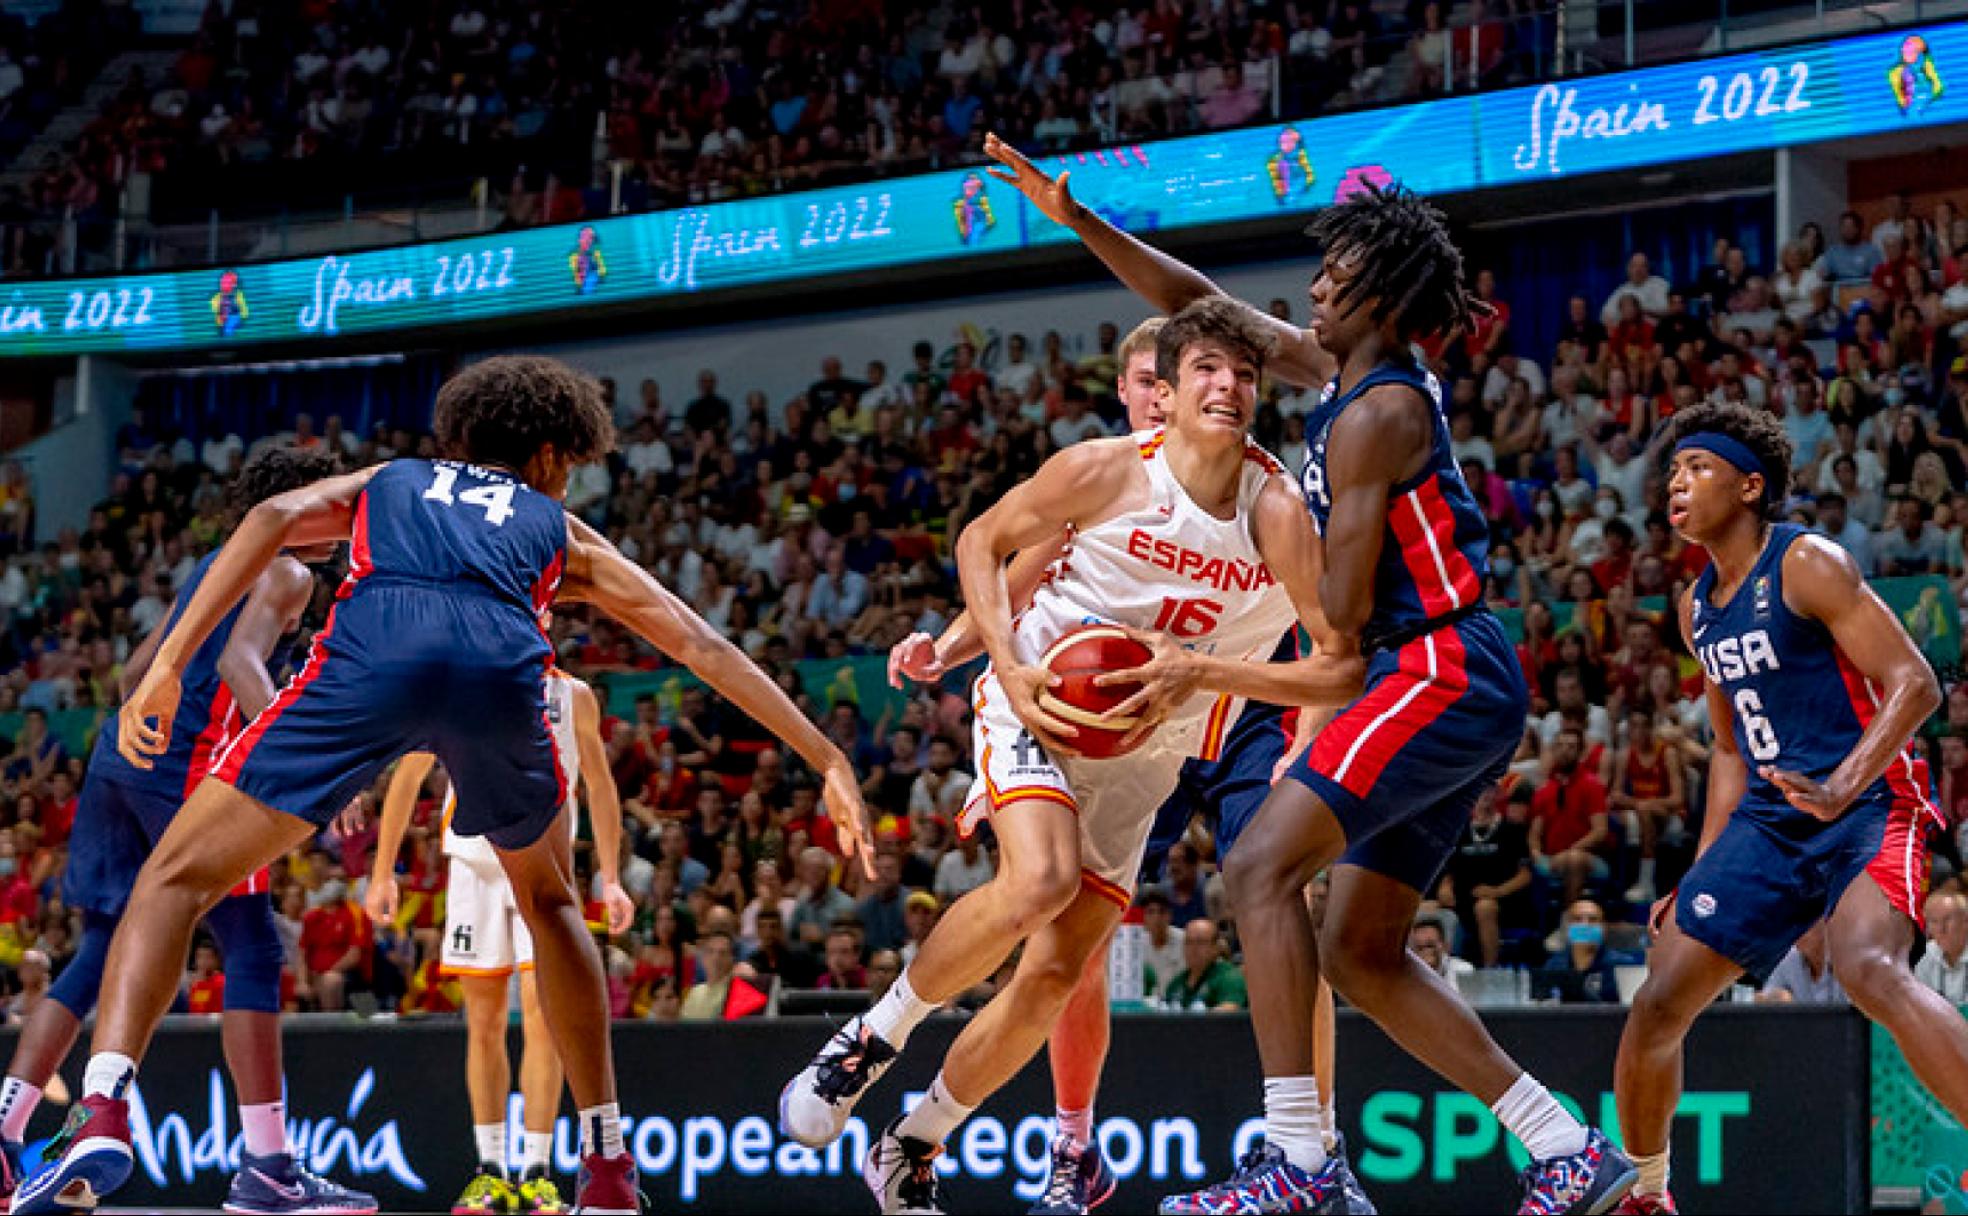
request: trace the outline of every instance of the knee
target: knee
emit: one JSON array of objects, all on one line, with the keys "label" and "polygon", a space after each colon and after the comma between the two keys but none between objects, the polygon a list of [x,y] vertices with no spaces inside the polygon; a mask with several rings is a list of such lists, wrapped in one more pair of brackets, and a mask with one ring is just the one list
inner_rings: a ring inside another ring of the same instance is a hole
[{"label": "knee", "polygon": [[1669,976],[1655,974],[1649,976],[1636,994],[1628,1017],[1626,1037],[1644,1047],[1677,1040],[1684,1035],[1705,1004],[1691,1000],[1675,991],[1676,987]]},{"label": "knee", "polygon": [[225,996],[228,1009],[278,1013],[284,953],[272,919],[271,907],[262,896],[224,900],[207,916],[224,958],[227,980]]},{"label": "knee", "polygon": [[1250,841],[1247,837],[1243,847],[1232,851],[1222,864],[1224,880],[1234,908],[1239,914],[1295,897],[1305,880],[1300,877],[1301,867],[1281,850],[1261,846],[1262,842]]},{"label": "knee", "polygon": [[1054,859],[1047,859],[1006,876],[1007,915],[1019,937],[1028,936],[1053,920],[1077,896],[1081,877],[1077,867]]},{"label": "knee", "polygon": [[1837,959],[1833,967],[1836,977],[1855,1007],[1870,1018],[1883,1023],[1889,1022],[1897,1012],[1912,1007],[1906,999],[1908,987],[1914,983],[1911,974],[1904,965],[1880,951],[1868,951],[1853,959]]},{"label": "knee", "polygon": [[1018,983],[1028,986],[1035,1000],[1045,1007],[1054,1009],[1061,1008],[1066,1004],[1079,984],[1084,971],[1084,960],[1054,955],[1043,960],[1027,959],[1021,963]]},{"label": "knee", "polygon": [[1380,957],[1332,927],[1332,921],[1320,935],[1320,968],[1332,987],[1352,1004],[1365,1008],[1370,1007],[1388,979],[1392,965],[1401,960]]},{"label": "knee", "polygon": [[1499,923],[1500,913],[1500,907],[1496,898],[1486,897],[1475,901],[1473,910],[1475,918],[1479,925],[1494,927]]}]

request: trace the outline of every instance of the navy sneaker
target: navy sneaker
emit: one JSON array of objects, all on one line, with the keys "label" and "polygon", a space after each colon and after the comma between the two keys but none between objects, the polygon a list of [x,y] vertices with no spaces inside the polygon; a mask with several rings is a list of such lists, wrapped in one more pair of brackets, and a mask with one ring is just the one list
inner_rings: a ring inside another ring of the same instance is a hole
[{"label": "navy sneaker", "polygon": [[1071,1137],[1057,1136],[1052,1143],[1050,1170],[1046,1185],[1038,1200],[1029,1210],[1030,1216],[1068,1216],[1090,1212],[1111,1197],[1116,1186],[1116,1179],[1105,1163],[1097,1141],[1081,1149]]},{"label": "navy sneaker", "polygon": [[263,1156],[243,1155],[222,1210],[256,1216],[298,1216],[302,1214],[343,1214],[366,1216],[379,1210],[375,1197],[343,1186],[304,1169],[289,1152]]},{"label": "navy sneaker", "polygon": [[1165,1216],[1226,1216],[1245,1213],[1306,1213],[1318,1216],[1370,1216],[1375,1212],[1344,1156],[1342,1143],[1315,1174],[1290,1164],[1282,1151],[1259,1140],[1238,1163],[1230,1179],[1200,1191],[1164,1198],[1158,1210]]},{"label": "navy sneaker", "polygon": [[15,1190],[11,1213],[53,1213],[91,1209],[126,1181],[133,1167],[127,1100],[87,1095],[72,1107],[66,1125],[47,1147],[43,1169]]},{"label": "navy sneaker", "polygon": [[1524,1193],[1518,1209],[1519,1216],[1601,1216],[1612,1211],[1636,1184],[1639,1172],[1629,1159],[1596,1129],[1589,1129],[1586,1147],[1577,1154],[1537,1161],[1526,1167],[1520,1177]]}]

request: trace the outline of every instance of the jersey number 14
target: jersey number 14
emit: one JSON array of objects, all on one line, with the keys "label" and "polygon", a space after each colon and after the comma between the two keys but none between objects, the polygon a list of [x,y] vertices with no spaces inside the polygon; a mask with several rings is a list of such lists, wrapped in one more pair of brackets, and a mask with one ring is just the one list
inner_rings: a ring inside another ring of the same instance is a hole
[{"label": "jersey number 14", "polygon": [[422,494],[424,499],[452,506],[462,503],[483,508],[487,522],[495,526],[501,525],[515,513],[512,503],[517,488],[509,483],[495,483],[470,487],[454,495],[454,489],[459,473],[459,469],[442,465],[434,466],[433,484]]}]

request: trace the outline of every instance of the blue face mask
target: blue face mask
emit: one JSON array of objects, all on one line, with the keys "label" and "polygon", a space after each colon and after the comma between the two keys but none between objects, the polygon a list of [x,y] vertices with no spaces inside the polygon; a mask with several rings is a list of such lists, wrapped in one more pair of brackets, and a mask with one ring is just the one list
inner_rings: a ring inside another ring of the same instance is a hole
[{"label": "blue face mask", "polygon": [[1604,940],[1604,925],[1597,923],[1574,923],[1567,928],[1568,941],[1575,945],[1600,946]]},{"label": "blue face mask", "polygon": [[856,496],[858,489],[853,483],[843,483],[838,488],[838,499],[843,502],[853,500]]}]

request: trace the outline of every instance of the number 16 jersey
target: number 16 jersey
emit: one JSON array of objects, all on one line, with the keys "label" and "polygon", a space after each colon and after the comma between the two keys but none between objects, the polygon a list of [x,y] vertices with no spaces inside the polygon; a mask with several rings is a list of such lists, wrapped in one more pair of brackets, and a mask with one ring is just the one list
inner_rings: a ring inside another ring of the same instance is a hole
[{"label": "number 16 jersey", "polygon": [[[1276,648],[1280,634],[1296,623],[1296,609],[1261,557],[1250,527],[1258,496],[1274,477],[1289,487],[1291,481],[1279,463],[1254,442],[1247,441],[1234,516],[1220,520],[1197,506],[1174,476],[1165,454],[1166,431],[1158,429],[1134,434],[1151,488],[1146,504],[1070,534],[1065,552],[1048,569],[1028,608],[1015,620],[1015,636],[1021,659],[1035,664],[1066,631],[1083,624],[1104,623],[1165,632],[1188,648],[1233,659],[1267,659]],[[1151,744],[1213,759],[1242,702],[1238,697],[1198,694],[1163,723]]]}]

